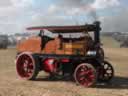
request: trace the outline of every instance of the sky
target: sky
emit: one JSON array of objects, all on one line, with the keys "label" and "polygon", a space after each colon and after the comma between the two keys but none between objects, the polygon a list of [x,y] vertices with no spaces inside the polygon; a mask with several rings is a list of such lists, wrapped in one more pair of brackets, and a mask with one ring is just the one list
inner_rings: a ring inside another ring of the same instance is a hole
[{"label": "sky", "polygon": [[26,32],[27,31],[26,28],[32,26],[37,26],[56,25],[76,25],[90,23],[95,22],[93,21],[97,20],[101,21],[102,27],[102,31],[107,32],[128,32],[128,8],[127,3],[128,5],[128,0],[0,0],[0,34],[10,34]]}]

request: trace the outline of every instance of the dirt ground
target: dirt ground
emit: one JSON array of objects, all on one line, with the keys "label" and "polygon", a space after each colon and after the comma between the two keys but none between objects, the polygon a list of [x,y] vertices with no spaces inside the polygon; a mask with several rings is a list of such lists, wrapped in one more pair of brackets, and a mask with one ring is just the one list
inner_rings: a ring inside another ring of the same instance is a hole
[{"label": "dirt ground", "polygon": [[106,58],[107,60],[111,62],[114,67],[115,71],[115,76],[111,82],[112,83],[97,85],[96,87],[92,88],[84,88],[75,84],[74,82],[60,80],[56,81],[50,81],[46,79],[45,80],[44,73],[40,73],[38,76],[38,79],[35,81],[27,81],[19,79],[16,74],[14,59],[15,59],[16,51],[15,49],[1,50],[0,51],[0,96],[128,96],[128,49],[112,48],[105,48]]}]

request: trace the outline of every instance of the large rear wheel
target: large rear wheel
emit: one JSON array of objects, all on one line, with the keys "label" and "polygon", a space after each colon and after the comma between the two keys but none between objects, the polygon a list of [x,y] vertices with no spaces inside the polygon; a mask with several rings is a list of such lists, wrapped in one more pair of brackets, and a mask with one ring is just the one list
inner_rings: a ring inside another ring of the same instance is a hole
[{"label": "large rear wheel", "polygon": [[29,53],[22,53],[17,57],[16,62],[16,67],[17,73],[19,76],[20,77],[23,79],[30,80],[31,80],[35,79],[39,71],[39,62],[37,57]]},{"label": "large rear wheel", "polygon": [[96,75],[96,71],[94,67],[90,64],[86,63],[81,63],[83,64],[78,65],[75,70],[74,74],[74,78],[77,84],[79,84],[85,87],[89,87],[94,85],[96,81],[97,76]]}]

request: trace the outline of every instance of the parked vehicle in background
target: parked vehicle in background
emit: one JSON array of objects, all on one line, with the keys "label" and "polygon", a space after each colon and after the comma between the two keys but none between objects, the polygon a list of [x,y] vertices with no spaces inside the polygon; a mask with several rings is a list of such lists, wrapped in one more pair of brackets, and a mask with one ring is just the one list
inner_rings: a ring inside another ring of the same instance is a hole
[{"label": "parked vehicle in background", "polygon": [[7,49],[8,45],[8,36],[6,35],[0,35],[0,49]]},{"label": "parked vehicle in background", "polygon": [[120,47],[121,48],[128,48],[128,38],[126,39],[125,40],[121,42]]}]

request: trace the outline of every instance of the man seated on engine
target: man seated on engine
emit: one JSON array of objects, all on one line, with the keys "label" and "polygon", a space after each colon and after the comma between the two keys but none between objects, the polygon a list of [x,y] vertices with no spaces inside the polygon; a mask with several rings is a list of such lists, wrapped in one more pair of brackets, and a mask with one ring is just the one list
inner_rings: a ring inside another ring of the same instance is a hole
[{"label": "man seated on engine", "polygon": [[55,38],[56,44],[57,49],[60,49],[60,51],[63,47],[63,37],[60,33],[58,36],[58,37]]}]

